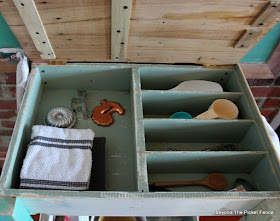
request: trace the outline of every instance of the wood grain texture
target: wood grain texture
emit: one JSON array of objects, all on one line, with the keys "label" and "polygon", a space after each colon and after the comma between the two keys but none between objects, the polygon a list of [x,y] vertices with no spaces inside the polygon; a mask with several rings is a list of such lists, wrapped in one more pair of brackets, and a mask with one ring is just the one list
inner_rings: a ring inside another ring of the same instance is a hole
[{"label": "wood grain texture", "polygon": [[274,19],[280,15],[280,2],[269,2],[265,7],[261,13],[260,13],[252,24],[253,27],[265,27],[272,23]]},{"label": "wood grain texture", "polygon": [[[261,28],[262,32],[249,48],[233,48],[245,29],[250,28],[250,24],[269,2],[265,0],[238,0],[234,1],[226,0],[211,0],[206,2],[201,0],[156,0],[152,1],[144,0],[133,0],[133,7],[131,13],[128,44],[125,62],[150,63],[192,63],[210,65],[236,64],[279,20],[278,18],[268,26]],[[35,0],[36,5],[47,33],[54,49],[57,59],[78,62],[112,62],[111,57],[111,0],[79,0],[75,1],[49,0],[44,1]],[[2,13],[24,49],[32,60],[40,59],[33,44],[24,27],[11,0],[6,0],[1,3],[5,5]]]},{"label": "wood grain texture", "polygon": [[39,14],[35,4],[33,0],[13,0],[16,7],[34,43],[42,59],[55,59],[56,57],[51,44],[49,40],[48,36],[43,25]]},{"label": "wood grain texture", "polygon": [[132,4],[132,0],[121,0],[123,1],[116,0],[112,0],[112,7],[111,28],[111,59],[114,60],[125,60],[126,56],[126,52],[128,43],[129,29],[130,19]]},{"label": "wood grain texture", "polygon": [[12,0],[6,0],[8,1],[4,1],[0,2],[0,9],[1,13],[19,42],[25,51],[25,52],[31,60],[37,60],[41,59],[39,53],[36,48],[24,24]]},{"label": "wood grain texture", "polygon": [[249,79],[274,79],[274,77],[268,65],[269,64],[257,63],[240,63],[240,67],[241,67],[243,72],[244,72],[246,78]]},{"label": "wood grain texture", "polygon": [[261,32],[261,30],[259,29],[246,29],[245,32],[239,40],[234,47],[235,48],[246,48],[250,47],[250,46],[256,39]]}]

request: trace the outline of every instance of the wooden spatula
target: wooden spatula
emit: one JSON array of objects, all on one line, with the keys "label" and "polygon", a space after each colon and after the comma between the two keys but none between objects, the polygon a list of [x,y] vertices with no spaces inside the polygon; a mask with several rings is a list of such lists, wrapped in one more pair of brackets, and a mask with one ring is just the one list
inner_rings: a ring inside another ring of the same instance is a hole
[{"label": "wooden spatula", "polygon": [[197,181],[191,181],[173,182],[157,182],[153,184],[156,186],[184,186],[201,185],[206,186],[214,190],[223,190],[226,188],[227,184],[227,182],[224,175],[222,174],[216,173],[212,173],[207,177],[201,180]]}]

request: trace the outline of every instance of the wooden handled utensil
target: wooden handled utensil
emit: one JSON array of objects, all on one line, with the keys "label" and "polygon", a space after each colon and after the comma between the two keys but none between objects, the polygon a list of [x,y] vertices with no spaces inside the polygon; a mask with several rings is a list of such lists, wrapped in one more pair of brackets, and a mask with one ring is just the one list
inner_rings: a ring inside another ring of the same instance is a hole
[{"label": "wooden handled utensil", "polygon": [[238,116],[239,111],[237,106],[231,101],[227,99],[218,99],[214,101],[207,111],[195,117],[194,119],[207,119],[205,120],[213,119],[217,119],[217,118],[230,120],[231,119],[236,119]]},{"label": "wooden handled utensil", "polygon": [[186,186],[199,185],[206,186],[214,190],[223,190],[226,188],[227,184],[227,182],[224,175],[222,174],[216,173],[212,173],[207,177],[201,180],[197,181],[190,181],[172,182],[157,182],[153,184],[156,186],[178,186]]}]

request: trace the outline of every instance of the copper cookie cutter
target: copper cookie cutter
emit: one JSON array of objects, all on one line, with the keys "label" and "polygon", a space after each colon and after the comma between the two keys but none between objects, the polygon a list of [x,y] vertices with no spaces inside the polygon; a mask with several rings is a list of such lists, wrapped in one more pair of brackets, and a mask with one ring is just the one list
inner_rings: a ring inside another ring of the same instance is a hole
[{"label": "copper cookie cutter", "polygon": [[114,102],[106,101],[108,100],[104,99],[100,101],[101,105],[102,106],[96,106],[93,111],[92,118],[95,123],[102,126],[108,126],[112,124],[114,120],[113,116],[111,115],[115,112],[116,112],[121,115],[123,115],[125,111],[124,110],[118,103]]}]

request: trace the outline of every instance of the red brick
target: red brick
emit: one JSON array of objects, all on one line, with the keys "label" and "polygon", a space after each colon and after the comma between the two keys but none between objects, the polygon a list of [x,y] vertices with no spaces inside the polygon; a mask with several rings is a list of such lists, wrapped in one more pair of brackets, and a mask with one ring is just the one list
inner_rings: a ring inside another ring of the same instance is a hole
[{"label": "red brick", "polygon": [[[0,136],[0,146],[3,147],[8,147],[10,143],[11,137],[12,136]],[[1,149],[0,151],[1,153]]]},{"label": "red brick", "polygon": [[11,136],[13,132],[13,130],[0,130],[0,136]]},{"label": "red brick", "polygon": [[264,103],[262,107],[265,108],[272,108],[270,107],[280,108],[280,99],[272,99],[268,98],[265,103]]},{"label": "red brick", "polygon": [[0,152],[7,152],[9,144],[10,144],[11,136],[0,136]]},{"label": "red brick", "polygon": [[0,146],[0,151],[3,152],[7,152],[8,150],[8,146]]},{"label": "red brick", "polygon": [[16,96],[16,87],[14,86],[3,86],[2,84],[2,97],[5,98],[15,98]]},{"label": "red brick", "polygon": [[261,113],[265,118],[266,116],[266,118],[268,121],[272,119],[277,113],[277,110],[262,110]]},{"label": "red brick", "polygon": [[0,119],[8,119],[16,116],[16,112],[12,110],[8,110],[10,111],[0,111]]},{"label": "red brick", "polygon": [[16,100],[0,100],[0,109],[16,109]]},{"label": "red brick", "polygon": [[3,167],[5,160],[4,159],[0,159],[0,168],[4,168]]},{"label": "red brick", "polygon": [[34,221],[40,221],[41,219],[40,218],[41,214],[37,214],[35,215],[31,215],[31,216],[33,220]]},{"label": "red brick", "polygon": [[16,84],[16,73],[0,73],[0,83],[3,84]]},{"label": "red brick", "polygon": [[257,97],[280,97],[280,88],[274,87],[253,87],[255,88],[251,88],[251,90],[254,96]]},{"label": "red brick", "polygon": [[6,157],[6,153],[4,152],[0,152],[0,159],[5,159]]},{"label": "red brick", "polygon": [[262,100],[263,102],[263,99],[261,98],[256,98],[255,101],[257,104],[258,106]]},{"label": "red brick", "polygon": [[1,123],[2,127],[5,128],[14,128],[15,122],[16,121],[4,121],[4,119]]},{"label": "red brick", "polygon": [[247,79],[247,81],[250,87],[251,86],[270,86],[272,83],[274,79]]}]

